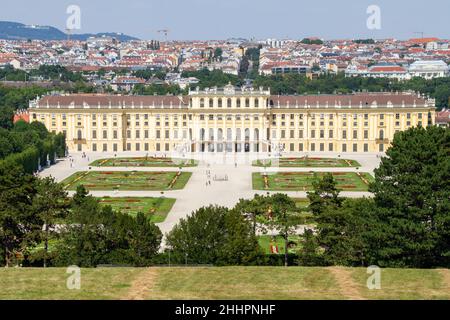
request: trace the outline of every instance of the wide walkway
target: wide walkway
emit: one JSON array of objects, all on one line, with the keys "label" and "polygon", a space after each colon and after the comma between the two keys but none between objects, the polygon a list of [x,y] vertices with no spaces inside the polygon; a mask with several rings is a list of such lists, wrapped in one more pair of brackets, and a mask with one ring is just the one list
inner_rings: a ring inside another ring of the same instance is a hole
[{"label": "wide walkway", "polygon": [[[245,155],[237,156],[231,156],[225,159],[221,154],[202,158],[198,167],[183,168],[182,171],[188,171],[194,173],[184,189],[164,192],[164,196],[177,199],[166,220],[158,225],[164,234],[170,231],[179,220],[202,206],[217,205],[232,207],[242,198],[247,199],[251,198],[257,193],[267,195],[267,191],[256,191],[252,189],[252,172],[257,172],[264,169],[251,166],[251,161]],[[87,158],[82,158],[80,153],[71,155],[73,159],[72,165],[68,159],[61,160],[55,165],[43,171],[40,176],[53,176],[57,181],[61,181],[76,172],[89,170],[89,165],[93,160],[114,157],[114,154],[98,154],[87,154]],[[307,172],[311,171],[346,172],[368,172],[372,174],[374,169],[378,166],[380,159],[374,154],[342,154],[341,157],[345,159],[353,159],[359,161],[361,165],[360,169],[352,168],[279,168],[278,171],[300,171]],[[95,196],[102,196],[121,197],[126,196],[149,197],[158,197],[162,194],[157,191],[92,191],[91,194]],[[127,170],[152,171],[177,171],[177,168],[139,167],[120,168],[116,167],[101,168],[91,167],[91,170],[123,171]],[[342,192],[342,196],[353,197],[371,196],[369,192]],[[145,153],[118,153],[117,157],[145,156]],[[302,198],[306,196],[306,192],[282,192],[294,197]],[[336,154],[315,154],[309,153],[308,156],[331,157],[336,157]],[[288,154],[283,157],[305,156],[303,154]],[[214,181],[215,176],[220,179],[227,177],[227,181]],[[210,178],[206,175],[210,171]],[[211,182],[210,186],[207,181]]]}]

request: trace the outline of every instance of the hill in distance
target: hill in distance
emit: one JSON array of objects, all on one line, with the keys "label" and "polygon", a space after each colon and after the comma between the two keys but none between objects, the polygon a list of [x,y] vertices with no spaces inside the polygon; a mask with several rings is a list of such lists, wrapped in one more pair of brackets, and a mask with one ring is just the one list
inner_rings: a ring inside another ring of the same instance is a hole
[{"label": "hill in distance", "polygon": [[[21,23],[4,21],[0,21],[0,39],[11,40],[63,40],[67,39],[67,34],[56,28],[51,26],[25,25]],[[101,33],[93,34],[89,33],[83,34],[72,34],[70,39],[84,41],[91,37],[97,37],[108,36],[113,37],[123,42],[133,40],[138,40],[137,38],[120,33],[106,32],[108,33]]]}]

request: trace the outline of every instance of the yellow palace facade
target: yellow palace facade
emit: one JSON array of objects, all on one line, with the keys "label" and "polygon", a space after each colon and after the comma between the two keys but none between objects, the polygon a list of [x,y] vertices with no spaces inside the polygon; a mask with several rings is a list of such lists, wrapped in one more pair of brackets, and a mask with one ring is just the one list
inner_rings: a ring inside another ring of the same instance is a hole
[{"label": "yellow palace facade", "polygon": [[358,93],[347,95],[304,95],[276,96],[266,89],[240,89],[230,85],[220,89],[191,90],[187,96],[130,96],[108,95],[53,95],[41,97],[29,103],[30,121],[39,121],[45,124],[49,131],[62,132],[66,135],[69,152],[171,152],[175,151],[223,153],[268,152],[275,149],[287,152],[384,152],[390,144],[396,132],[418,125],[425,126],[435,124],[435,101],[413,93]]}]

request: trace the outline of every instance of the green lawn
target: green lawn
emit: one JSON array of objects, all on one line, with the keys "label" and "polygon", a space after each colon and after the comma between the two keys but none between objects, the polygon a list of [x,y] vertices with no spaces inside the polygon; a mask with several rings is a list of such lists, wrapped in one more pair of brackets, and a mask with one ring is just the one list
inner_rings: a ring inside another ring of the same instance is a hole
[{"label": "green lawn", "polygon": [[281,167],[360,167],[361,165],[355,160],[335,158],[325,158],[305,157],[300,158],[291,158],[269,159],[265,159],[257,160],[253,162],[253,166],[266,167],[276,166]]},{"label": "green lawn", "polygon": [[[381,290],[369,290],[366,285],[367,277],[367,273],[365,269],[355,268],[352,273],[353,278],[363,296],[368,299],[401,299],[405,300],[412,299],[450,299],[450,283],[446,283],[441,270],[402,269],[381,269]],[[450,275],[450,270],[442,270],[447,273]]]},{"label": "green lawn", "polygon": [[161,268],[158,272],[158,277],[153,289],[149,294],[148,299],[226,299],[254,299],[258,300],[263,299],[273,300],[280,299],[318,299],[322,298],[333,299],[343,298],[339,292],[333,275],[323,268],[304,268],[250,267],[226,267],[222,268]]},{"label": "green lawn", "polygon": [[107,268],[81,269],[81,290],[71,290],[67,289],[66,283],[70,274],[66,274],[66,268],[0,268],[0,299],[29,299],[33,300],[48,299],[75,300],[88,299],[117,299],[126,294],[133,280],[142,270],[134,268]]},{"label": "green lawn", "polygon": [[175,203],[176,199],[169,198],[163,197],[155,198],[149,197],[145,198],[133,197],[104,197],[99,199],[100,203],[104,205],[109,205],[115,210],[135,216],[137,213],[141,212],[148,216],[150,220],[155,223],[159,223],[164,221]]},{"label": "green lawn", "polygon": [[198,162],[194,160],[190,159],[179,159],[159,157],[134,157],[130,158],[116,158],[100,159],[95,161],[90,164],[91,166],[104,167],[192,167],[197,166]]},{"label": "green lawn", "polygon": [[[318,172],[278,172],[280,173],[268,174],[268,189],[265,185],[263,175],[260,173],[253,173],[253,189],[258,190],[287,191],[312,191],[312,184],[315,179],[319,179],[326,173]],[[373,182],[373,177],[368,173],[361,173],[361,176],[354,172],[333,172],[332,174],[337,182],[337,186],[344,191],[368,191],[368,183]]]},{"label": "green lawn", "polygon": [[[333,272],[334,268],[308,267],[195,267],[177,267],[169,268],[158,267],[149,269],[129,268],[98,268],[81,270],[81,290],[67,290],[66,283],[69,276],[64,268],[0,268],[0,299],[30,299],[34,300],[49,299],[118,299],[126,297],[136,291],[135,282],[144,287],[138,289],[146,299],[242,299],[269,300],[290,299],[295,300],[318,299],[349,299],[347,288],[367,299],[450,299],[450,283],[449,278],[450,270],[381,269],[381,290],[369,290],[366,285],[369,275],[366,268],[341,268],[350,275],[343,288]],[[152,279],[145,284],[139,279]]]},{"label": "green lawn", "polygon": [[[111,190],[152,191],[159,191],[183,189],[193,173],[187,172],[180,173],[176,172],[145,172],[139,171],[119,172],[97,171],[84,172],[77,172],[63,181],[67,189],[72,190],[76,190],[77,185],[83,185],[89,190]],[[171,188],[170,185],[177,175],[180,174]]]}]

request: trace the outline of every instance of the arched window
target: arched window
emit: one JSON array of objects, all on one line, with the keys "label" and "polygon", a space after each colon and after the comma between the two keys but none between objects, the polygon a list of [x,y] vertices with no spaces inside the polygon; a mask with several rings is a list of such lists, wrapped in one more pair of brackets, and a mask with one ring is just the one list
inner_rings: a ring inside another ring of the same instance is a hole
[{"label": "arched window", "polygon": [[210,141],[214,141],[214,130],[215,129],[211,128],[209,130],[209,139]]},{"label": "arched window", "polygon": [[238,128],[236,130],[236,140],[239,140],[237,141],[241,140],[241,130],[242,129]]},{"label": "arched window", "polygon": [[233,129],[229,128],[227,130],[227,139],[228,141],[232,141],[232,130]]},{"label": "arched window", "polygon": [[219,98],[218,101],[218,107],[221,108],[222,108],[222,98]]},{"label": "arched window", "polygon": [[250,107],[250,100],[251,99],[247,98],[245,100],[245,106],[246,108]]},{"label": "arched window", "polygon": [[232,100],[233,99],[229,98],[227,100],[227,107],[230,108],[232,107]]},{"label": "arched window", "polygon": [[259,108],[259,99],[256,98],[254,104],[255,102],[255,108]]},{"label": "arched window", "polygon": [[239,108],[241,107],[241,101],[239,97],[236,102],[236,107]]},{"label": "arched window", "polygon": [[217,137],[218,141],[222,141],[223,139],[223,130],[219,128],[218,131]]},{"label": "arched window", "polygon": [[382,128],[379,132],[379,139],[382,139],[380,140],[384,139],[384,131]]},{"label": "arched window", "polygon": [[213,108],[214,104],[214,100],[213,99],[209,99],[209,107],[212,108]]},{"label": "arched window", "polygon": [[205,104],[205,102],[204,98],[201,98],[200,101],[200,107],[203,108],[204,108]]},{"label": "arched window", "polygon": [[248,141],[250,140],[250,129],[246,128],[245,131],[245,140]]},{"label": "arched window", "polygon": [[259,141],[259,129],[255,129],[254,132],[254,140]]},{"label": "arched window", "polygon": [[200,129],[200,140],[203,141],[204,141],[205,137],[205,129],[201,128],[203,129]]}]

